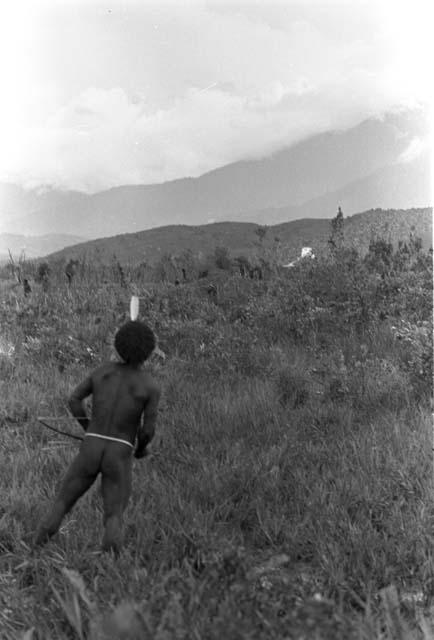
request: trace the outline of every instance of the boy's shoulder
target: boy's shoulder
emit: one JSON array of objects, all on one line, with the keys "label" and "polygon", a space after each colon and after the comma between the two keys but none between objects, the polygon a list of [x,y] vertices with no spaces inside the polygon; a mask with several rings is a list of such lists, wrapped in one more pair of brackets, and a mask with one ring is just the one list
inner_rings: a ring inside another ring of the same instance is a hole
[{"label": "boy's shoulder", "polygon": [[91,371],[90,376],[96,376],[109,372],[114,371],[116,368],[117,362],[108,361],[103,363]]},{"label": "boy's shoulder", "polygon": [[132,377],[149,391],[160,392],[160,386],[150,371],[143,369],[130,369],[118,362],[109,361],[102,364],[91,372],[89,376],[94,380],[101,380],[112,373],[117,372],[117,373],[122,372],[131,379]]},{"label": "boy's shoulder", "polygon": [[141,378],[147,387],[151,390],[159,391],[160,387],[157,381],[152,374],[152,373],[147,370],[142,369],[141,371],[140,369],[140,374]]},{"label": "boy's shoulder", "polygon": [[116,365],[117,363],[109,361],[102,364],[91,371],[88,376],[91,380],[96,381],[100,380],[105,377],[109,374],[114,372],[117,368]]}]

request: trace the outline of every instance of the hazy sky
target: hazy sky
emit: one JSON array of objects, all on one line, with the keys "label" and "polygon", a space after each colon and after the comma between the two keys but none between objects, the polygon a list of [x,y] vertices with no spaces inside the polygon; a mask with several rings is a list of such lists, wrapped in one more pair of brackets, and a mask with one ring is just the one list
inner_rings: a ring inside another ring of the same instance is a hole
[{"label": "hazy sky", "polygon": [[428,102],[431,77],[429,47],[432,25],[425,1],[320,2],[314,1],[189,2],[83,2],[62,0],[57,2],[8,2],[0,14],[0,76],[3,88],[0,104],[0,180],[31,186],[50,184],[58,187],[94,191],[122,184],[150,183],[199,174],[233,161],[265,155],[310,134],[333,128],[344,128],[394,107]]}]

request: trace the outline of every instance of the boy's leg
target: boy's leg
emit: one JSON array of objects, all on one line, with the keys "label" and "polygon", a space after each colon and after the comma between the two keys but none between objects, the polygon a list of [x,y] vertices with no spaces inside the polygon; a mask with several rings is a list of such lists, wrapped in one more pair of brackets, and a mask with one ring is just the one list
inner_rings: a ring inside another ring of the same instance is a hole
[{"label": "boy's leg", "polygon": [[131,457],[126,461],[125,466],[123,484],[123,497],[122,514],[126,509],[131,495],[132,487],[132,459]]},{"label": "boy's leg", "polygon": [[[112,550],[119,553],[122,542],[122,529],[123,513],[127,505],[131,492],[132,459],[131,452],[125,450],[125,445],[114,444],[109,446],[110,450],[106,452],[102,467],[102,475],[101,486],[104,510],[104,524],[105,530],[102,545],[103,551]],[[124,451],[119,449],[124,446]]]},{"label": "boy's leg", "polygon": [[89,466],[86,454],[80,451],[70,466],[63,480],[59,491],[55,499],[54,504],[48,515],[39,526],[35,540],[35,545],[43,544],[57,532],[65,515],[70,511],[76,502],[89,488],[95,480],[97,473],[89,471]]}]

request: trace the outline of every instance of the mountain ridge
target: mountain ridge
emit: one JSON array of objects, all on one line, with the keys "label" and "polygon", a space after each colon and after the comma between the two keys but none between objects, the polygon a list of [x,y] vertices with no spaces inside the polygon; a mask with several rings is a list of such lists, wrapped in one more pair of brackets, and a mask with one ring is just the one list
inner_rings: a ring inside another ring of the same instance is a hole
[{"label": "mountain ridge", "polygon": [[[90,195],[72,191],[39,193],[32,202],[29,194],[14,193],[9,204],[3,203],[0,213],[3,217],[3,230],[39,235],[54,231],[92,238],[158,227],[172,223],[202,224],[216,220],[246,220],[267,215],[262,212],[285,207],[288,211],[282,219],[308,217],[330,217],[336,209],[340,192],[351,185],[354,190],[352,201],[345,205],[347,213],[355,213],[371,207],[384,206],[402,207],[431,204],[430,186],[425,177],[428,172],[425,168],[416,192],[412,176],[406,179],[402,168],[396,161],[408,148],[411,141],[424,132],[424,119],[413,114],[393,114],[381,119],[369,119],[350,129],[339,131],[331,131],[313,136],[264,158],[241,161],[215,169],[196,178],[182,178],[169,182],[150,185],[119,186]],[[409,194],[403,202],[398,198],[378,202],[374,197],[361,199],[358,181],[382,181],[375,175],[388,169],[396,175],[393,186],[385,186],[390,191],[396,191],[396,185],[401,183],[401,191]],[[11,214],[14,200],[19,203],[21,197],[23,215]],[[407,169],[413,176],[412,163],[407,163]],[[423,157],[424,166],[428,166],[428,160]],[[274,220],[261,219],[263,224]]]}]

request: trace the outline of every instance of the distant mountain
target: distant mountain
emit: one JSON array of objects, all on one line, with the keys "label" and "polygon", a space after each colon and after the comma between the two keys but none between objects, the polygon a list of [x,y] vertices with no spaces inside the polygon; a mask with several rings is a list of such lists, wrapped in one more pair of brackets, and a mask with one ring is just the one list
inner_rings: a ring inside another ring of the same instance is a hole
[{"label": "distant mountain", "polygon": [[264,209],[256,211],[251,211],[244,214],[249,221],[260,223],[265,219],[271,224],[293,219],[301,219],[307,217],[331,217],[339,204],[348,216],[372,208],[392,209],[396,208],[396,202],[400,203],[400,208],[424,207],[432,202],[431,176],[430,159],[427,153],[410,162],[402,162],[384,167],[365,177],[347,184],[343,188],[308,201],[301,205],[295,206]]},{"label": "distant mountain", "polygon": [[[21,228],[16,226],[17,221],[25,219],[28,215],[30,221],[33,216],[45,215],[51,211],[55,212],[57,210],[72,214],[88,199],[87,195],[81,192],[56,190],[49,187],[37,189],[24,189],[16,185],[7,183],[0,183],[0,231],[13,231],[13,226],[21,232],[31,235],[31,231],[25,227]],[[48,233],[53,230],[49,228],[46,232]]]},{"label": "distant mountain", "polygon": [[9,256],[9,251],[11,252],[14,259],[17,259],[23,254],[26,258],[33,259],[62,249],[71,245],[83,242],[85,240],[83,237],[60,234],[49,234],[42,236],[26,236],[14,234],[0,233],[0,260],[2,261]]},{"label": "distant mountain", "polygon": [[[47,258],[51,260],[78,258],[103,264],[111,262],[115,258],[123,264],[135,264],[145,261],[149,264],[155,264],[164,254],[180,255],[188,249],[197,256],[213,253],[215,248],[219,246],[228,248],[232,256],[258,254],[259,240],[256,232],[258,225],[247,222],[224,222],[198,226],[173,225],[149,230],[91,241],[73,246],[51,255]],[[383,237],[396,245],[400,239],[407,240],[411,231],[423,239],[424,249],[432,247],[432,208],[402,210],[372,210],[349,217],[345,217],[345,236],[347,244],[352,245],[362,252],[366,250],[372,237]],[[330,219],[304,219],[284,223],[268,227],[262,247],[278,255],[283,262],[299,256],[302,246],[310,246],[317,252],[325,247],[330,234]]]},{"label": "distant mountain", "polygon": [[[422,112],[402,112],[380,119],[370,119],[351,129],[319,134],[265,158],[234,163],[195,178],[186,178],[161,184],[118,187],[92,195],[62,191],[26,192],[10,185],[0,191],[0,217],[2,230],[38,235],[49,232],[59,232],[93,238],[176,224],[203,224],[207,222],[229,220],[268,223],[305,217],[331,217],[339,203],[350,213],[377,206],[400,207],[431,205],[428,158],[424,157],[405,164],[397,162],[413,141],[426,138],[428,126]],[[277,219],[272,212],[280,208]],[[342,204],[339,199],[342,195],[347,198]]]}]

